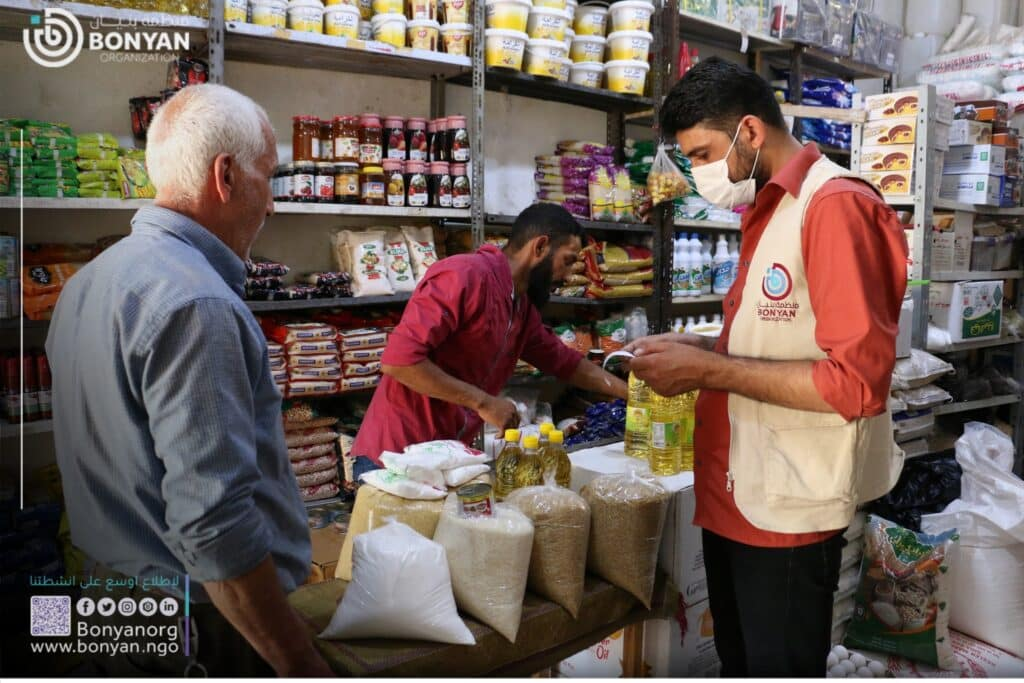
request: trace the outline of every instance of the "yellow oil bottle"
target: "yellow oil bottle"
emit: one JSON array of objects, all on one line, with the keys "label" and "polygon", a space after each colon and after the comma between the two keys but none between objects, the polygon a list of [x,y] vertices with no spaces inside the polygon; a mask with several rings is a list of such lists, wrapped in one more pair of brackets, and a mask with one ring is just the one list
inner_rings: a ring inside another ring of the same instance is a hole
[{"label": "yellow oil bottle", "polygon": [[695,406],[699,392],[693,391],[680,395],[681,409],[681,432],[680,436],[681,446],[681,471],[693,471],[694,463],[694,432],[696,420],[695,415]]},{"label": "yellow oil bottle", "polygon": [[541,460],[545,482],[552,477],[559,487],[569,488],[571,479],[571,462],[564,447],[564,433],[558,430],[552,430],[549,435],[549,444],[541,450]]},{"label": "yellow oil bottle", "polygon": [[626,454],[633,457],[648,459],[650,453],[652,392],[646,383],[630,373],[628,383],[628,395],[626,425],[624,440],[624,449]]},{"label": "yellow oil bottle", "polygon": [[543,484],[543,468],[540,457],[539,448],[539,437],[531,435],[525,437],[523,441],[524,450],[515,472],[515,488],[520,488],[532,486],[539,486]]},{"label": "yellow oil bottle", "polygon": [[679,397],[664,397],[652,391],[651,428],[649,461],[652,472],[660,476],[669,476],[680,472],[682,467],[681,430],[680,422],[682,402]]},{"label": "yellow oil bottle", "polygon": [[504,438],[504,444],[495,462],[495,495],[498,500],[502,500],[515,488],[516,474],[520,462],[524,455],[519,443],[520,437],[520,430],[510,429],[505,431]]}]

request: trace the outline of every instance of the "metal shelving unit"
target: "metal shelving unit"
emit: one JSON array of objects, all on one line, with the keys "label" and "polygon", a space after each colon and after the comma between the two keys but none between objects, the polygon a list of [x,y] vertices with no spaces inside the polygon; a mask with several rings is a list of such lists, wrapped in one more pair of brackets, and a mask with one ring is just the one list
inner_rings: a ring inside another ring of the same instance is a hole
[{"label": "metal shelving unit", "polygon": [[17,437],[23,428],[25,436],[53,433],[53,424],[52,420],[39,420],[37,421],[27,422],[22,425],[17,423],[13,424],[8,423],[0,424],[0,438],[10,438]]},{"label": "metal shelving unit", "polygon": [[1003,271],[963,271],[947,272],[941,271],[932,274],[931,280],[938,282],[975,281],[996,280],[1011,280],[1024,278],[1024,270],[1007,270]]},{"label": "metal shelving unit", "polygon": [[1006,395],[977,400],[946,404],[937,407],[933,409],[934,415],[947,415],[956,414],[1006,405],[1012,404],[1021,400],[1021,396],[1017,395]]},{"label": "metal shelving unit", "polygon": [[405,304],[412,296],[404,293],[386,296],[362,297],[329,298],[283,301],[245,301],[246,305],[254,312],[277,312],[319,309],[361,307]]}]

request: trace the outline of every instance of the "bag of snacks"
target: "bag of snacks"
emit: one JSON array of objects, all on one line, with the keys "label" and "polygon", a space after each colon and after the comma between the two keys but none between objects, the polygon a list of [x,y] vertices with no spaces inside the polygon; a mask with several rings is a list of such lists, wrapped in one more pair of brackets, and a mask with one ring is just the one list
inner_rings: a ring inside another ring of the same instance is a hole
[{"label": "bag of snacks", "polygon": [[584,356],[595,347],[589,326],[577,324],[565,323],[554,328],[554,332],[566,346],[575,350]]},{"label": "bag of snacks", "polygon": [[383,231],[366,231],[356,232],[345,230],[334,235],[335,257],[339,270],[350,273],[353,279],[352,288],[354,297],[377,296],[391,295],[395,293],[386,273],[384,240],[385,236]]},{"label": "bag of snacks", "polygon": [[385,249],[386,257],[385,262],[389,281],[396,292],[412,292],[415,288],[415,283],[414,273],[407,241],[404,235],[399,230],[388,230],[385,234]]},{"label": "bag of snacks", "polygon": [[428,268],[438,260],[437,252],[435,247],[432,228],[428,225],[421,228],[403,226],[402,231],[408,241],[408,245],[416,280],[417,282],[422,279]]},{"label": "bag of snacks", "polygon": [[582,488],[581,495],[591,508],[591,529],[587,566],[588,570],[636,597],[646,608],[650,608],[656,575],[660,543],[671,495],[653,477],[641,475],[634,468],[623,474],[611,474],[598,477]]},{"label": "bag of snacks", "polygon": [[949,639],[950,592],[954,557],[959,551],[959,537],[955,529],[934,536],[915,532],[872,514],[867,525],[860,583],[856,596],[856,608],[844,642],[847,646],[892,654],[949,670],[958,668]]},{"label": "bag of snacks", "polygon": [[615,221],[614,209],[615,203],[615,181],[612,173],[606,167],[598,167],[592,171],[589,177],[588,190],[590,206],[590,219],[596,221]]},{"label": "bag of snacks", "polygon": [[604,353],[606,358],[612,353],[621,350],[625,346],[627,339],[625,320],[620,317],[612,317],[597,323],[595,327],[598,338],[598,344],[596,348],[600,348]]},{"label": "bag of snacks", "polygon": [[654,205],[686,196],[690,193],[690,187],[683,173],[672,160],[667,152],[672,147],[668,145],[660,145],[647,180],[647,188]]}]

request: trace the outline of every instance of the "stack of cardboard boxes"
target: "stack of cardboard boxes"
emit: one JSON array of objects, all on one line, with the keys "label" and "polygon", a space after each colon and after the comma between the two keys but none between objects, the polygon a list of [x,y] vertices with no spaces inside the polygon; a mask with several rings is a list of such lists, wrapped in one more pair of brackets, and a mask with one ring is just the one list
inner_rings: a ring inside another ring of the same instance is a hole
[{"label": "stack of cardboard boxes", "polygon": [[877,187],[886,197],[897,200],[911,201],[915,193],[918,171],[930,172],[937,181],[943,168],[943,152],[948,149],[948,131],[953,119],[953,106],[950,100],[939,99],[934,137],[930,144],[935,151],[928,155],[930,169],[918,169],[917,143],[922,133],[918,128],[918,115],[920,110],[919,93],[916,89],[865,97],[864,104],[867,120],[862,129],[862,141],[859,163],[852,169]]},{"label": "stack of cardboard boxes", "polygon": [[940,192],[942,198],[962,203],[1006,207],[1020,206],[1020,152],[1018,130],[1008,126],[1008,106],[1002,101],[988,100],[958,103],[954,109],[954,120],[950,129],[949,149],[946,153]]}]

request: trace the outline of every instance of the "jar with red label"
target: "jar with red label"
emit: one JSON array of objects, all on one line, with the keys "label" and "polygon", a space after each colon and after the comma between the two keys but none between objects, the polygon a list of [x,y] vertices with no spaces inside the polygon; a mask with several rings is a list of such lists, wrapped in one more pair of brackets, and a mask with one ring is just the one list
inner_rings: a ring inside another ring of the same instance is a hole
[{"label": "jar with red label", "polygon": [[360,197],[362,205],[375,206],[385,206],[387,202],[386,197],[386,177],[382,166],[364,166],[361,171],[361,188]]},{"label": "jar with red label", "polygon": [[470,143],[466,119],[464,116],[452,116],[447,119],[448,159],[450,162],[467,163],[470,159]]},{"label": "jar with red label", "polygon": [[333,162],[321,162],[316,165],[315,190],[316,200],[321,203],[333,203],[334,199],[335,175],[335,166]]},{"label": "jar with red label", "polygon": [[359,204],[361,192],[359,166],[354,163],[340,163],[335,165],[335,180],[334,195],[336,203],[345,204]]},{"label": "jar with red label", "polygon": [[434,145],[437,135],[437,125],[436,120],[429,120],[427,124],[427,157],[426,161],[429,163],[433,161]]},{"label": "jar with red label", "polygon": [[405,164],[405,181],[408,207],[425,207],[429,206],[429,195],[427,169],[427,164],[421,161],[411,160]]},{"label": "jar with red label", "polygon": [[366,114],[360,118],[360,150],[359,163],[363,166],[380,166],[383,159],[383,130],[379,114]]},{"label": "jar with red label", "polygon": [[458,209],[466,209],[470,208],[471,202],[471,188],[466,166],[465,164],[452,164],[450,173],[452,186],[452,207]]},{"label": "jar with red label", "polygon": [[322,120],[319,124],[320,129],[319,138],[320,149],[319,158],[322,161],[333,161],[334,157],[333,144],[333,126],[331,121],[327,120]]},{"label": "jar with red label", "polygon": [[336,116],[333,120],[334,160],[340,163],[351,163],[358,164],[360,157],[360,134],[361,130],[359,118],[355,116]]},{"label": "jar with red label", "polygon": [[444,162],[448,161],[447,152],[447,119],[438,119],[434,121],[436,132],[431,145],[430,158],[430,162]]},{"label": "jar with red label", "polygon": [[295,163],[287,163],[282,166],[281,175],[279,182],[279,197],[277,201],[289,202],[294,201],[294,181]]},{"label": "jar with red label", "polygon": [[408,155],[408,160],[419,161],[429,161],[428,132],[428,124],[425,118],[410,118],[407,123],[406,130],[406,135]]},{"label": "jar with red label", "polygon": [[316,172],[316,164],[309,162],[295,163],[295,168],[293,176],[293,182],[292,201],[308,203],[317,201],[315,192]]},{"label": "jar with red label", "polygon": [[385,159],[383,163],[383,168],[387,183],[386,192],[386,197],[387,205],[391,207],[402,207],[406,205],[406,197],[404,171],[404,161],[396,159]]},{"label": "jar with red label", "polygon": [[403,160],[407,159],[407,149],[405,125],[405,120],[401,117],[389,116],[385,118],[383,134],[386,149],[385,154],[385,159]]},{"label": "jar with red label", "polygon": [[434,162],[430,164],[429,190],[430,198],[430,206],[436,208],[452,208],[452,182],[450,174],[449,164],[445,162]]},{"label": "jar with red label", "polygon": [[320,151],[320,126],[318,117],[306,116],[294,116],[293,121],[293,161],[297,162],[306,161],[315,161],[319,159]]}]

